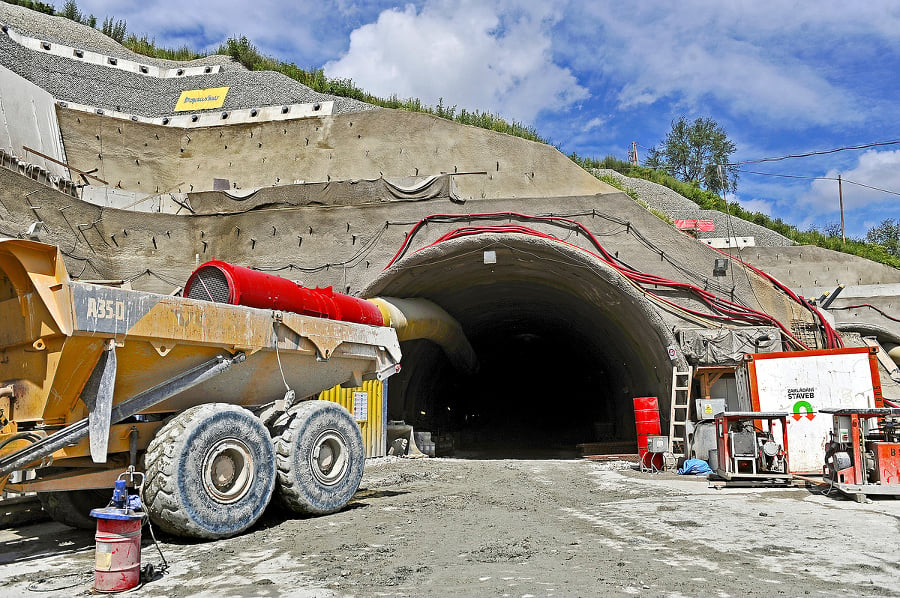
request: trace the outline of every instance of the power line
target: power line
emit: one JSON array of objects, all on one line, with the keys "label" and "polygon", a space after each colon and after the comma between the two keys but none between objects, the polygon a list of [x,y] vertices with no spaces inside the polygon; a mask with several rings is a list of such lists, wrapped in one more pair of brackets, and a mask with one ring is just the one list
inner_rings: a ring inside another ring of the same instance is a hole
[{"label": "power line", "polygon": [[741,169],[737,169],[736,172],[747,174],[787,178],[811,180],[838,180],[834,177],[818,177],[808,176],[792,175],[752,171]]},{"label": "power line", "polygon": [[[838,181],[839,177],[820,177],[793,175],[760,172],[738,169],[737,172],[748,174],[786,178],[810,180],[821,180]],[[840,178],[842,182],[877,191],[893,195],[900,195],[900,192],[885,189],[869,185],[843,178]]]},{"label": "power line", "polygon": [[844,151],[865,149],[873,147],[877,147],[900,144],[900,140],[893,140],[889,141],[875,142],[850,146],[845,146],[826,150],[814,151],[777,157],[773,157],[729,163],[724,166],[739,166],[745,164],[749,164],[779,161],[796,158],[808,157],[820,155],[825,155]]},{"label": "power line", "polygon": [[842,179],[844,183],[848,183],[862,187],[893,195],[900,195],[900,192],[893,191],[880,188],[860,183],[846,179]]}]

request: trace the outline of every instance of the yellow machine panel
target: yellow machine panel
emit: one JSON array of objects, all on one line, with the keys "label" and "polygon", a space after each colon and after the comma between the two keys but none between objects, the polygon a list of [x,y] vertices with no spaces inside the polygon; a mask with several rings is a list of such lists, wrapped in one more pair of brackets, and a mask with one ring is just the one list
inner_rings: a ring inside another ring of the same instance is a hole
[{"label": "yellow machine panel", "polygon": [[321,392],[318,398],[340,404],[352,414],[360,427],[367,458],[386,456],[386,384],[378,380],[370,380],[364,382],[361,387],[347,388],[336,386],[328,390]]}]

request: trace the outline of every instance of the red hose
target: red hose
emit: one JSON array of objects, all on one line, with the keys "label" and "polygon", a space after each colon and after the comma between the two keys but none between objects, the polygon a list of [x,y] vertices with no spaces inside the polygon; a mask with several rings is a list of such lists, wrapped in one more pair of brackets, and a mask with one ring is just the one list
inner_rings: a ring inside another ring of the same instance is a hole
[{"label": "red hose", "polygon": [[[430,221],[441,220],[453,221],[462,220],[480,220],[502,217],[564,225],[585,235],[598,250],[599,254],[547,234],[519,224],[471,225],[452,230],[416,252],[449,240],[486,233],[523,234],[553,241],[586,252],[605,263],[630,280],[640,285],[652,285],[684,290],[693,294],[713,310],[720,313],[709,314],[682,307],[642,287],[645,292],[657,300],[697,316],[722,320],[740,320],[750,323],[762,323],[776,326],[798,346],[808,350],[808,346],[795,337],[781,322],[769,315],[721,298],[692,284],[674,281],[658,276],[641,272],[619,264],[602,246],[590,231],[578,222],[567,218],[552,216],[531,216],[514,212],[462,214],[438,214],[427,217],[416,223],[397,252],[385,268],[389,268],[408,250],[412,240],[421,227]],[[793,300],[812,312],[822,324],[828,349],[843,346],[839,336],[816,309],[774,278],[737,258],[733,257],[783,291]]]},{"label": "red hose", "polygon": [[[380,326],[384,325],[381,313],[377,306],[365,300],[335,292],[332,287],[320,288],[307,288],[285,278],[216,260],[212,260],[198,267],[191,275],[186,283],[184,293],[185,297],[264,309],[281,310],[316,317]],[[207,287],[206,279],[217,282],[218,286]]]}]

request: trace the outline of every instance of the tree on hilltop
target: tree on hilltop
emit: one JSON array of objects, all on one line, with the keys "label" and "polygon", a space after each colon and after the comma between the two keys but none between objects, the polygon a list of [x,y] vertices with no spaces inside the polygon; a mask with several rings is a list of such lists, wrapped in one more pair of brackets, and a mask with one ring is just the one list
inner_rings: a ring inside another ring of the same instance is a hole
[{"label": "tree on hilltop", "polygon": [[877,244],[885,249],[889,255],[900,257],[900,219],[889,218],[884,220],[878,225],[872,228],[867,232],[866,239],[869,243]]},{"label": "tree on hilltop", "polygon": [[[662,170],[682,181],[695,184],[715,193],[735,191],[738,177],[735,167],[727,165],[736,146],[728,137],[723,127],[710,118],[697,118],[691,123],[683,115],[672,122],[671,129],[659,146],[652,148],[645,165],[651,168]],[[722,173],[720,177],[720,164]]]}]

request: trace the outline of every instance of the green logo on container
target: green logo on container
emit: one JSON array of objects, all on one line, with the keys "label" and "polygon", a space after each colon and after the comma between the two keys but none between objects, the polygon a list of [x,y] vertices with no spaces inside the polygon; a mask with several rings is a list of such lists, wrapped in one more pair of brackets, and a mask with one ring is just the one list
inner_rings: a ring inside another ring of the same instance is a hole
[{"label": "green logo on container", "polygon": [[815,415],[812,404],[809,401],[801,400],[795,403],[792,411],[794,420],[798,421],[805,417],[810,420],[814,419]]}]

